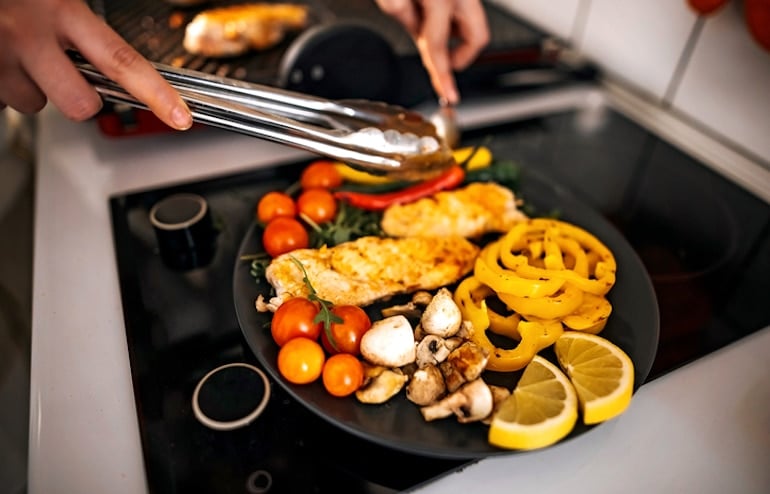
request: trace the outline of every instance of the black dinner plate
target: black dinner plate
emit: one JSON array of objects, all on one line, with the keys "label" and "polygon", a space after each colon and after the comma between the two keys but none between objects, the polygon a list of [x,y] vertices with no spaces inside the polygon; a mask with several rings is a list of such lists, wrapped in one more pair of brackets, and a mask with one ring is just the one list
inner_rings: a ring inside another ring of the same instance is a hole
[{"label": "black dinner plate", "polygon": [[[257,284],[250,272],[250,263],[239,260],[241,256],[261,252],[260,227],[255,223],[250,227],[241,244],[234,272],[234,298],[238,319],[246,341],[263,367],[292,397],[322,418],[355,435],[387,447],[429,457],[456,459],[471,459],[518,452],[491,446],[487,440],[488,426],[481,424],[460,424],[453,418],[427,422],[423,419],[418,406],[407,400],[403,391],[383,405],[363,405],[353,397],[337,398],[327,393],[320,382],[300,386],[289,383],[279,374],[276,363],[278,347],[272,339],[269,328],[270,314],[255,310],[255,300],[259,294],[268,295],[270,286],[265,283]],[[644,266],[632,247],[617,229],[600,214],[580,201],[566,189],[532,170],[522,169],[518,195],[541,212],[559,211],[559,218],[582,227],[604,242],[614,253],[617,263],[617,280],[608,297],[613,307],[613,311],[601,335],[621,347],[631,358],[635,367],[635,390],[643,384],[651,368],[656,354],[659,330],[659,314],[654,289]],[[514,387],[520,376],[520,371],[512,373],[485,373],[488,382]],[[601,426],[586,426],[579,422],[566,440]],[[369,314],[376,317],[378,307],[372,306]],[[542,354],[554,361],[552,352],[546,350]]]}]

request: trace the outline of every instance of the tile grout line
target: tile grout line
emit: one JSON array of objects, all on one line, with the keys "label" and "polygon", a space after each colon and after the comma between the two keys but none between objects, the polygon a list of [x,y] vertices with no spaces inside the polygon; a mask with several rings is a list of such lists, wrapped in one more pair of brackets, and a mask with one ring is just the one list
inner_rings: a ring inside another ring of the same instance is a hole
[{"label": "tile grout line", "polygon": [[686,69],[704,26],[705,20],[702,16],[698,16],[691,30],[681,54],[672,75],[661,102],[662,107],[669,108],[672,106],[674,96],[683,78]]}]

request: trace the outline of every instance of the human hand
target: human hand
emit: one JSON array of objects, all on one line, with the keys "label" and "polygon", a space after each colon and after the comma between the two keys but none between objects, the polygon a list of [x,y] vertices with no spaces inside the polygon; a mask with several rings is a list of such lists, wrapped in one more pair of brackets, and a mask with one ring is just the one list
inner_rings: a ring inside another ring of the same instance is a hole
[{"label": "human hand", "polygon": [[118,35],[81,0],[0,0],[0,77],[0,109],[9,106],[23,113],[35,113],[41,110],[49,100],[65,115],[72,120],[81,121],[94,116],[102,107],[102,100],[92,85],[87,82],[65,53],[66,49],[75,49],[106,76],[115,81],[142,102],[169,126],[181,130],[189,128],[192,124],[191,112],[178,94],[139,53]]},{"label": "human hand", "polygon": [[[434,89],[440,98],[450,104],[456,104],[460,98],[452,71],[465,69],[488,43],[490,35],[485,12],[480,0],[375,0],[381,10],[399,21],[413,37]],[[450,49],[450,40],[453,36],[459,42]]]}]

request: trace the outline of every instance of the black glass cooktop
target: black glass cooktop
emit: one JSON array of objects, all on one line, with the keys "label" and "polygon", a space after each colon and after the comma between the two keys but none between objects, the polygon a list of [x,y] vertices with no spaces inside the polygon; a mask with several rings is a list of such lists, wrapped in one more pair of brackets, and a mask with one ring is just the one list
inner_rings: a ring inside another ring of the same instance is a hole
[{"label": "black glass cooktop", "polygon": [[[250,425],[231,431],[215,431],[200,424],[193,415],[191,399],[196,384],[209,371],[225,363],[246,362],[258,365],[243,339],[233,307],[233,270],[238,246],[252,219],[257,199],[296,166],[291,165],[117,196],[110,201],[134,387],[149,488],[157,493],[235,493],[264,491],[264,471],[271,477],[270,492],[393,492],[409,490],[440,475],[462,468],[466,461],[424,458],[370,444],[326,423],[300,406],[275,385],[265,413]],[[770,206],[667,144],[620,114],[610,111],[599,125],[586,125],[578,113],[567,112],[465,133],[463,145],[485,143],[497,158],[516,161],[521,167],[534,167],[571,191],[615,223],[638,252],[653,280],[661,313],[660,346],[649,379],[653,379],[770,324],[770,308],[764,299],[770,288]],[[161,261],[147,213],[156,201],[175,192],[192,192],[205,196],[220,232],[214,257],[207,267],[186,271],[170,270]]]}]

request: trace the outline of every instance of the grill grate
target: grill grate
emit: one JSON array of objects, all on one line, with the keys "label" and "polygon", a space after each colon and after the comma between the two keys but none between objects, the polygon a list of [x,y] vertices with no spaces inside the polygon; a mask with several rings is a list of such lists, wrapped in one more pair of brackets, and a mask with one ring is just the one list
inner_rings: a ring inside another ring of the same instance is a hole
[{"label": "grill grate", "polygon": [[[243,0],[219,0],[215,3],[207,2],[195,7],[185,8],[174,6],[162,0],[140,0],[129,2],[118,0],[92,0],[90,7],[144,56],[152,61],[231,78],[269,85],[277,85],[279,68],[285,52],[299,33],[288,33],[285,39],[273,48],[236,57],[217,59],[190,54],[182,47],[185,27],[199,11],[214,7],[236,4],[244,4]],[[391,41],[403,51],[414,50],[409,38],[404,32],[398,33],[399,26],[389,18],[384,18],[371,0],[363,0],[328,2],[317,0],[304,2],[309,5],[309,27],[321,24],[331,23],[349,18],[377,27],[380,32],[386,25],[390,33]],[[335,3],[340,4],[343,14],[339,15],[326,4]],[[279,3],[275,0],[270,3]]]},{"label": "grill grate", "polygon": [[[162,0],[90,0],[91,8],[144,56],[152,61],[231,78],[269,85],[279,85],[279,70],[285,52],[299,33],[291,33],[279,44],[271,49],[225,59],[212,59],[187,53],[182,46],[185,27],[198,12],[217,6],[246,3],[242,0],[223,0],[209,1],[195,7],[181,8]],[[309,26],[339,22],[355,22],[378,32],[390,43],[398,57],[411,57],[417,54],[414,44],[400,24],[380,11],[372,0],[309,0],[302,3],[309,5],[310,19]],[[485,3],[492,37],[487,51],[498,52],[521,47],[538,46],[544,38],[543,34],[521,22],[497,7]],[[276,3],[280,0],[261,0]]]}]

